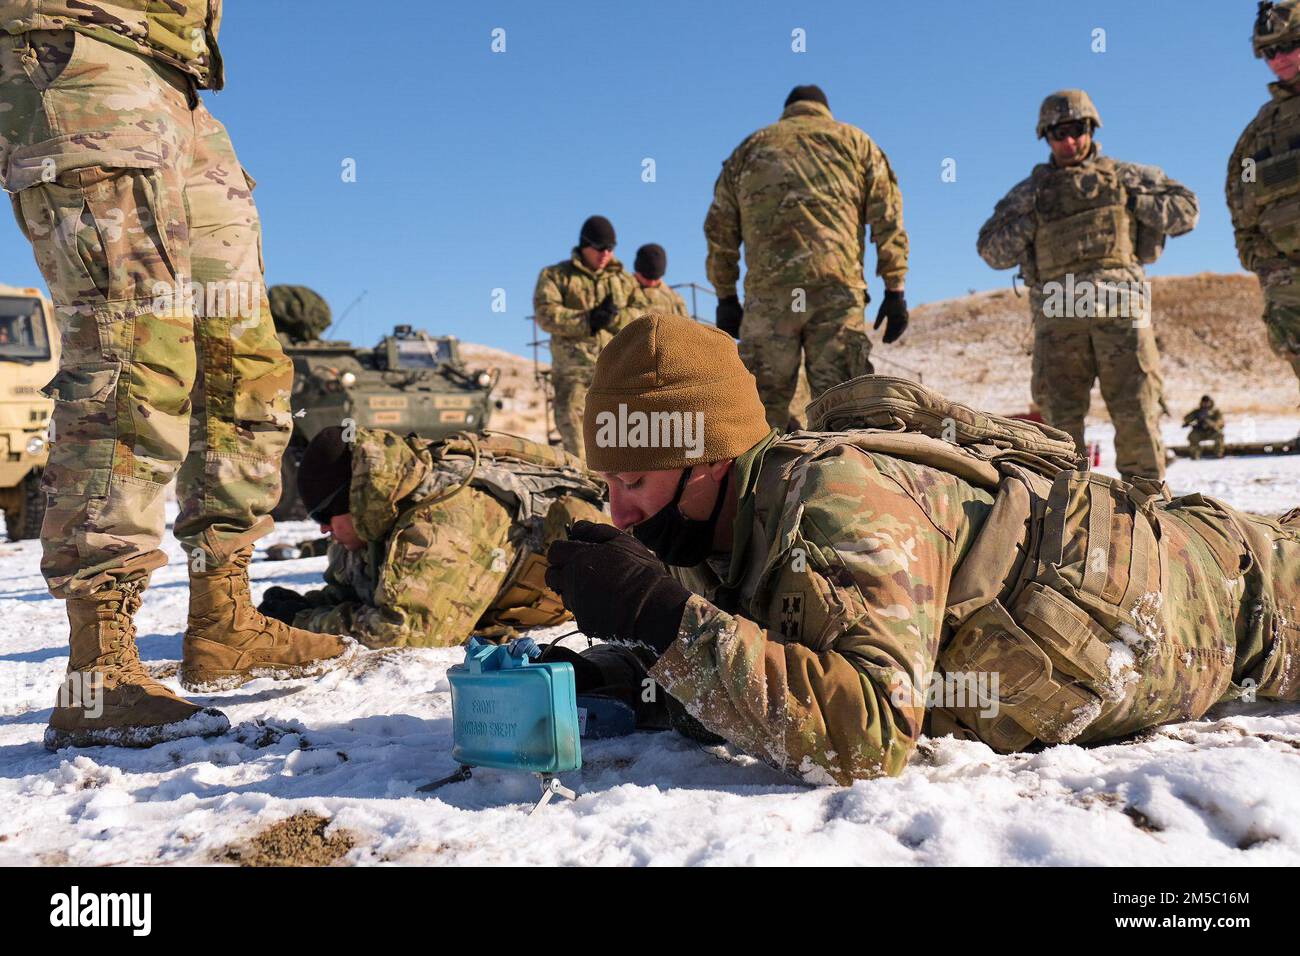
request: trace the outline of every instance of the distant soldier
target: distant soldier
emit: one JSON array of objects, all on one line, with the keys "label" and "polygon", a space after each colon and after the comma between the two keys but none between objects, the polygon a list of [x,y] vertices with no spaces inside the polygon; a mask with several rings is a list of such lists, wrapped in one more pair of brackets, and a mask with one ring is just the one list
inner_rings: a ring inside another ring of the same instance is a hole
[{"label": "distant soldier", "polygon": [[1050,144],[1051,161],[1039,165],[998,203],[991,218],[980,229],[977,250],[994,269],[1019,267],[1030,289],[1030,304],[1035,330],[1031,392],[1048,423],[1069,433],[1081,451],[1085,448],[1084,425],[1093,384],[1097,379],[1114,424],[1118,467],[1124,478],[1164,479],[1165,455],[1158,427],[1163,405],[1160,364],[1143,264],[1156,261],[1166,238],[1193,230],[1199,217],[1195,194],[1156,168],[1103,158],[1092,134],[1102,121],[1086,91],[1066,90],[1048,95],[1041,107],[1036,134]]},{"label": "distant soldier", "polygon": [[242,167],[226,129],[207,109],[199,91],[223,89],[223,65],[217,42],[222,0],[0,0],[0,179],[50,290],[61,331],[60,369],[43,391],[54,401],[49,460],[42,480],[48,503],[43,524],[41,569],[52,595],[64,600],[70,630],[67,674],[45,735],[45,746],[148,746],[182,737],[224,733],[230,722],[215,709],[186,700],[156,680],[137,654],[134,619],[153,571],[169,563],[160,541],[166,525],[166,491],[173,482],[180,509],[172,527],[189,567],[189,606],[178,677],[182,688],[199,692],[234,686],[255,677],[299,678],[342,663],[348,642],[295,630],[257,614],[250,602],[247,570],[256,541],[273,529],[271,511],[280,495],[280,461],[293,429],[289,401],[294,372],[271,323],[263,278],[262,237],[252,178]]},{"label": "distant soldier", "polygon": [[351,636],[368,647],[458,645],[472,633],[503,635],[518,629],[557,624],[568,618],[557,598],[543,587],[545,546],[576,519],[602,521],[604,486],[566,452],[517,438],[495,434],[438,441],[356,426],[354,444],[343,441],[343,429],[335,426],[320,431],[305,451],[297,483],[309,516],[331,535],[325,588],[304,595],[274,587],[263,597],[262,612],[308,631]]},{"label": "distant soldier", "polygon": [[541,270],[534,294],[534,313],[541,328],[551,336],[552,375],[555,397],[555,417],[565,451],[582,458],[582,411],[594,363],[601,349],[628,319],[636,284],[613,255],[617,239],[612,224],[603,216],[590,216],[583,224],[578,242],[569,259]]},{"label": "distant soldier", "polygon": [[[877,271],[887,289],[874,328],[888,322],[883,341],[890,344],[902,335],[909,320],[903,285],[908,268],[908,237],[903,227],[901,193],[885,153],[860,128],[834,120],[822,89],[812,85],[795,87],[787,97],[780,121],[748,136],[724,163],[704,226],[708,246],[707,275],[718,296],[717,326],[738,339],[741,357],[755,376],[770,425],[784,428],[790,419],[789,406],[796,389],[801,352],[813,397],[835,384],[873,370],[863,312],[869,297],[863,273],[864,233],[868,228],[877,252]],[[744,308],[736,296],[741,244],[746,266]]]},{"label": "distant soldier", "polygon": [[1211,396],[1203,395],[1198,406],[1183,418],[1183,426],[1191,426],[1188,436],[1189,458],[1199,459],[1201,455],[1201,442],[1213,441],[1216,457],[1223,458],[1225,453],[1224,430],[1224,419],[1222,413],[1216,406]]},{"label": "distant soldier", "polygon": [[1259,277],[1265,301],[1264,319],[1273,351],[1288,362],[1300,378],[1300,94],[1300,0],[1260,4],[1253,37],[1254,55],[1265,60],[1278,81],[1269,85],[1271,99],[1247,126],[1234,149],[1227,171],[1226,194],[1241,264]]},{"label": "distant soldier", "polygon": [[634,262],[634,275],[638,288],[633,301],[632,312],[637,316],[643,311],[665,312],[690,317],[686,304],[680,295],[663,281],[667,263],[666,252],[661,245],[652,243],[641,246],[638,250]]}]

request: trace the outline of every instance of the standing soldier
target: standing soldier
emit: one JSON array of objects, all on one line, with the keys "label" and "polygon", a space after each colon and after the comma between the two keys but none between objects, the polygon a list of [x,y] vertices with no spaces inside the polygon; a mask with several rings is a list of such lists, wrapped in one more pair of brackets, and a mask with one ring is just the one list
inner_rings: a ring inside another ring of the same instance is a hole
[{"label": "standing soldier", "polygon": [[[887,321],[884,343],[900,338],[909,320],[903,287],[908,265],[908,238],[902,224],[902,202],[897,180],[883,151],[859,128],[834,120],[822,89],[813,85],[794,87],[779,121],[748,136],[724,163],[704,226],[708,246],[707,275],[718,296],[717,326],[738,339],[742,359],[755,376],[770,425],[784,428],[789,420],[789,405],[796,389],[801,350],[813,396],[844,380],[873,371],[863,314],[868,295],[863,274],[864,232],[868,227],[877,251],[877,270],[887,289],[874,328]],[[741,244],[745,246],[745,300],[743,308],[736,295]]]},{"label": "standing soldier", "polygon": [[1048,423],[1069,433],[1081,451],[1084,447],[1084,424],[1093,383],[1097,378],[1115,427],[1117,466],[1124,478],[1164,479],[1165,454],[1158,427],[1163,408],[1162,379],[1143,264],[1156,261],[1167,236],[1184,234],[1195,227],[1199,208],[1194,194],[1156,168],[1103,158],[1092,134],[1102,123],[1090,98],[1083,90],[1065,90],[1049,95],[1042,104],[1036,134],[1048,140],[1052,155],[1000,201],[978,235],[978,253],[995,270],[1019,266],[1028,285],[1035,332],[1031,391]]},{"label": "standing soldier", "polygon": [[1254,55],[1264,59],[1278,80],[1269,86],[1271,99],[1245,129],[1232,154],[1227,174],[1226,193],[1241,264],[1258,275],[1265,301],[1264,319],[1273,350],[1300,376],[1300,147],[1300,0],[1287,0],[1281,3],[1260,3],[1253,38]]},{"label": "standing soldier", "polygon": [[602,348],[627,320],[628,308],[637,286],[613,254],[616,243],[615,229],[607,218],[598,215],[589,217],[581,227],[579,242],[568,259],[541,270],[534,293],[534,313],[541,328],[551,335],[552,375],[555,397],[555,416],[564,449],[581,459],[583,454],[582,413],[594,363]]},{"label": "standing soldier", "polygon": [[1198,406],[1183,418],[1183,425],[1190,428],[1188,439],[1189,457],[1194,460],[1200,459],[1202,442],[1211,441],[1217,458],[1223,458],[1225,453],[1224,418],[1221,411],[1217,408],[1211,396],[1203,395]]},{"label": "standing soldier", "polygon": [[666,252],[661,245],[650,243],[639,248],[634,261],[634,275],[638,288],[634,297],[633,312],[638,315],[643,311],[655,311],[690,317],[686,304],[678,293],[662,281],[666,270]]},{"label": "standing soldier", "polygon": [[294,677],[318,672],[338,662],[346,645],[337,638],[298,631],[256,613],[249,600],[247,571],[254,542],[273,527],[269,512],[278,499],[280,458],[289,437],[292,368],[276,338],[262,281],[259,220],[252,198],[253,181],[241,168],[224,127],[207,112],[196,91],[222,88],[223,76],[217,45],[221,0],[83,2],[0,0],[0,168],[0,175],[58,309],[62,341],[61,368],[44,392],[56,401],[45,483],[49,503],[42,531],[42,569],[53,596],[65,599],[70,625],[69,673],[46,733],[45,746],[148,745],[181,736],[224,732],[229,723],[219,711],[200,708],[163,687],[141,666],[132,620],[153,569],[163,566],[164,488],[177,475],[180,510],[173,530],[189,555],[190,603],[180,678],[187,688],[234,685],[255,676]]}]

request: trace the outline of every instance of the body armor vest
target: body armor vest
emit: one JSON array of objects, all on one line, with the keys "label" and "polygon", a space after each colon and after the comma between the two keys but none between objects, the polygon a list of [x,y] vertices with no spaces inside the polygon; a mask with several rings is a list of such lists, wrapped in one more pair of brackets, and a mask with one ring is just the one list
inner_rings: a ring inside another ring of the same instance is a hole
[{"label": "body armor vest", "polygon": [[1246,180],[1245,187],[1247,200],[1255,209],[1259,229],[1267,239],[1285,255],[1300,260],[1300,95],[1276,101],[1271,112],[1259,126],[1256,135],[1261,146],[1250,158],[1254,160],[1254,181]]},{"label": "body armor vest", "polygon": [[1035,212],[1037,228],[1034,244],[1037,276],[1044,281],[1070,274],[1085,274],[1111,268],[1133,267],[1140,263],[1137,251],[1137,224],[1126,208],[1128,193],[1122,182],[1118,165],[1108,157],[1098,157],[1074,167],[1059,168],[1044,164],[1035,170]]}]

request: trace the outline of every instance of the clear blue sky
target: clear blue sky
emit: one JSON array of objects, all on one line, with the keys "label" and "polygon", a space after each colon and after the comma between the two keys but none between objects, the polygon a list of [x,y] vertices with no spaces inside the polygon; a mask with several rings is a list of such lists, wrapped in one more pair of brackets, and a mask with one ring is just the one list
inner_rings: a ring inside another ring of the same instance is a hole
[{"label": "clear blue sky", "polygon": [[[1099,139],[1110,156],[1159,166],[1199,194],[1203,213],[1196,232],[1170,242],[1153,275],[1239,270],[1223,195],[1226,160],[1239,134],[1266,98],[1267,69],[1249,50],[1254,0],[1059,0],[779,3],[699,2],[445,4],[428,0],[386,0],[364,18],[355,0],[245,0],[227,3],[222,36],[229,88],[206,102],[230,130],[241,159],[258,182],[269,281],[311,284],[340,312],[364,289],[369,291],[341,332],[368,345],[397,321],[524,353],[533,285],[540,267],[567,257],[583,217],[596,212],[610,216],[621,239],[617,253],[628,265],[638,244],[655,240],[669,250],[669,282],[705,281],[702,224],[720,163],[747,133],[776,119],[791,85],[814,82],[825,88],[835,116],[864,128],[886,150],[900,179],[912,248],[909,299],[914,304],[1008,284],[1010,273],[994,273],[974,254],[975,235],[997,199],[1046,154],[1033,132],[1038,105],[1047,92],[1072,85],[1089,89],[1104,119]],[[39,274],[16,227],[0,227],[1,282],[39,283]],[[806,30],[807,53],[791,52],[791,31]],[[343,159],[357,160],[357,182],[341,182]],[[944,158],[957,161],[957,182],[940,181]],[[492,289],[506,289],[507,312],[492,312]],[[492,30],[505,29],[506,53],[491,53]],[[642,160],[655,159],[657,182],[642,182]],[[1096,28],[1106,30],[1106,53],[1091,52]],[[873,299],[882,289],[867,259]]]}]

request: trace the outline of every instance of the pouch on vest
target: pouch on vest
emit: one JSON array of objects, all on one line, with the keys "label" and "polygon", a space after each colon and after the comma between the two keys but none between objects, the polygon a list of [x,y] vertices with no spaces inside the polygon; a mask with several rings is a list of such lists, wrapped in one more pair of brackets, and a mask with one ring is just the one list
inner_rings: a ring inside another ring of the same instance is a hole
[{"label": "pouch on vest", "polygon": [[1035,240],[1036,272],[1043,279],[1129,266],[1137,260],[1131,219],[1124,206],[1106,206],[1098,209],[1086,210],[1053,222],[1040,223]]},{"label": "pouch on vest", "polygon": [[570,663],[532,663],[526,655],[515,657],[508,646],[488,643],[472,636],[467,647],[465,661],[447,670],[452,702],[453,758],[462,765],[550,774],[579,769],[582,765],[574,671]]},{"label": "pouch on vest", "polygon": [[1057,478],[1049,494],[1042,544],[1040,550],[1038,579],[1088,610],[1109,634],[1121,624],[1135,625],[1132,610],[1145,596],[1162,592],[1158,526],[1150,500],[1120,480],[1094,473],[1068,472]]},{"label": "pouch on vest", "polygon": [[[1011,616],[999,601],[994,601],[973,613],[939,653],[938,665],[949,679],[963,675],[982,692],[978,707],[996,707],[997,715],[981,736],[991,735],[990,745],[998,749],[1021,749],[1035,738],[1050,743],[1068,742],[1084,730],[1101,711],[1100,699],[1062,673],[1057,673],[1049,656]],[[1000,722],[1002,717],[1009,717],[1023,732],[1018,734]]]}]

